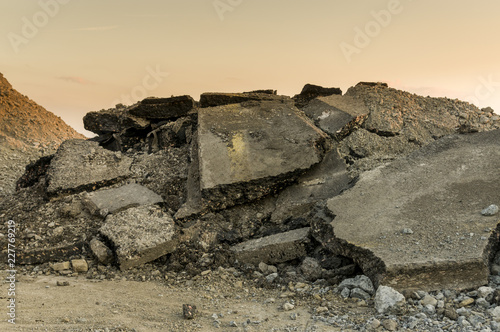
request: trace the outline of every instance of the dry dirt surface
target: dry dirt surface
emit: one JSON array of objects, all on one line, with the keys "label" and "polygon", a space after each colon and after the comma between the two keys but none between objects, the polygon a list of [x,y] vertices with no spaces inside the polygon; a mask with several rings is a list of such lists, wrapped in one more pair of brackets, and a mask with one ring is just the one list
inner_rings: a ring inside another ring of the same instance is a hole
[{"label": "dry dirt surface", "polygon": [[[250,280],[243,278],[235,278],[229,273],[218,270],[205,275],[186,279],[180,276],[157,282],[144,282],[117,280],[89,280],[83,277],[63,277],[51,275],[28,276],[18,275],[16,286],[16,325],[7,322],[4,304],[0,324],[0,331],[214,331],[351,331],[347,328],[331,326],[314,318],[316,307],[329,300],[330,312],[334,311],[339,317],[348,312],[351,317],[356,316],[361,325],[369,316],[373,317],[373,309],[340,299],[337,295],[327,293],[322,296],[290,291],[288,287],[267,289],[258,287]],[[197,313],[192,320],[184,319],[182,308],[183,304],[197,305]],[[5,304],[8,300],[9,283],[3,282],[0,299]],[[284,303],[294,304],[294,309],[286,311],[282,308]],[[64,287],[57,284],[70,283]]]}]

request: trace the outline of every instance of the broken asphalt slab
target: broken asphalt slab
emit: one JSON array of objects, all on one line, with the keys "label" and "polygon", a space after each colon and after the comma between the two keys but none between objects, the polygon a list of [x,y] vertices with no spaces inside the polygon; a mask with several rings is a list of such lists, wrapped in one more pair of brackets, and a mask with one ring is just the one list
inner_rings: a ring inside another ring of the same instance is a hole
[{"label": "broken asphalt slab", "polygon": [[250,264],[257,265],[261,262],[268,264],[274,264],[281,263],[306,256],[306,246],[310,241],[309,237],[310,229],[308,227],[255,239],[240,243],[232,247],[231,250],[238,261]]},{"label": "broken asphalt slab", "polygon": [[131,207],[135,207],[143,205],[151,205],[163,202],[162,197],[145,187],[135,183],[134,183],[115,188],[102,190],[88,193],[84,199],[84,204],[89,210],[93,214],[107,215],[109,213],[115,213]]},{"label": "broken asphalt slab", "polygon": [[325,153],[331,149],[331,142],[328,136],[312,124],[308,118],[294,106],[280,103],[262,101],[200,109],[198,119],[198,148],[200,183],[200,189],[204,205],[214,209],[220,209],[260,198],[283,188],[295,180],[303,173],[322,160]]},{"label": "broken asphalt slab", "polygon": [[76,139],[72,139],[62,143],[51,162],[47,172],[48,185],[47,188],[47,193],[51,196],[67,193],[74,193],[89,189],[95,190],[101,187],[115,183],[132,175],[130,169],[132,163],[132,159],[123,155],[119,152],[113,152],[100,147],[97,142]]},{"label": "broken asphalt slab", "polygon": [[460,290],[488,284],[489,262],[498,246],[498,217],[486,217],[481,215],[481,210],[491,204],[500,202],[500,130],[482,133],[448,136],[384,167],[363,173],[356,186],[341,194],[328,200],[327,205],[332,214],[331,222],[313,222],[313,236],[336,254],[352,257],[376,285],[387,285],[400,290],[408,289],[433,290],[447,288]]},{"label": "broken asphalt slab", "polygon": [[244,93],[203,93],[200,97],[200,107],[204,108],[209,107],[213,107],[241,103],[249,101],[274,101],[284,103],[293,104],[292,98],[285,96],[260,92],[246,92]]},{"label": "broken asphalt slab", "polygon": [[172,119],[184,116],[195,107],[195,102],[193,98],[187,95],[181,96],[166,98],[147,98],[143,100],[137,105],[130,109],[130,113],[138,117],[150,119]]},{"label": "broken asphalt slab", "polygon": [[172,218],[169,214],[164,212],[158,206],[143,206],[132,208],[107,217],[104,225],[100,228],[99,232],[112,243],[116,254],[117,261],[122,271],[154,260],[164,255],[172,252],[176,249],[178,242],[176,236],[175,225]]}]

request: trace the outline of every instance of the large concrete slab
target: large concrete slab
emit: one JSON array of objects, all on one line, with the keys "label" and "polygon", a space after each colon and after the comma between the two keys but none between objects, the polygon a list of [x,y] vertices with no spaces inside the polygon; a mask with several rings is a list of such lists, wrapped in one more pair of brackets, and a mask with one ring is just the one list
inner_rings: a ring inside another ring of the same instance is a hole
[{"label": "large concrete slab", "polygon": [[83,191],[88,189],[95,190],[101,187],[115,183],[131,175],[130,168],[132,163],[132,159],[123,155],[119,152],[113,152],[100,147],[98,143],[86,140],[72,139],[62,143],[51,162],[47,172],[48,183],[47,192],[50,195]]},{"label": "large concrete slab", "polygon": [[331,148],[330,141],[327,135],[312,124],[304,114],[292,105],[275,102],[247,102],[247,103],[200,109],[198,123],[199,168],[200,176],[200,188],[205,205],[218,209],[260,198],[282,188],[295,180],[299,175],[321,161],[326,151]]},{"label": "large concrete slab", "polygon": [[330,223],[314,222],[313,236],[337,254],[352,257],[372,279],[376,285],[388,285],[397,289],[417,289],[432,290],[447,288],[470,288],[488,284],[488,261],[493,254],[492,249],[497,246],[499,217],[487,217],[480,215],[483,207],[500,203],[500,130],[478,134],[460,135],[445,137],[402,159],[398,160],[387,166],[363,173],[356,185],[341,195],[328,200],[327,206],[335,217]]},{"label": "large concrete slab", "polygon": [[144,205],[151,205],[163,202],[161,196],[145,187],[135,183],[134,183],[115,188],[102,190],[89,193],[85,197],[84,202],[86,206],[92,214],[95,214],[105,210],[104,216],[108,213],[115,213],[133,207]]},{"label": "large concrete slab", "polygon": [[294,230],[244,242],[233,246],[231,250],[237,259],[241,262],[257,265],[261,262],[268,264],[276,264],[299,258],[306,256],[306,246],[309,241],[310,228],[302,228]]},{"label": "large concrete slab", "polygon": [[176,249],[178,242],[176,235],[174,222],[171,216],[164,212],[158,206],[140,206],[142,207],[133,208],[108,216],[105,223],[99,230],[101,234],[109,239],[114,246],[118,263],[122,271],[154,260],[168,253],[172,252]]}]

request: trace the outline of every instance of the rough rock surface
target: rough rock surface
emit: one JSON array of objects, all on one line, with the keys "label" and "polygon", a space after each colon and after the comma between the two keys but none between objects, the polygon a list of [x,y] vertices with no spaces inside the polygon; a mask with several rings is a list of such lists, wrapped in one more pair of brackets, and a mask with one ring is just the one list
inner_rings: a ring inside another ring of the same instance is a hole
[{"label": "rough rock surface", "polygon": [[50,195],[55,195],[73,192],[78,192],[87,189],[96,189],[100,187],[114,183],[131,175],[130,168],[132,163],[132,159],[118,152],[112,152],[104,149],[95,142],[74,139],[66,141],[61,145],[55,155],[47,172],[48,183],[47,192]]},{"label": "rough rock surface", "polygon": [[496,241],[498,218],[481,216],[483,206],[500,201],[500,130],[483,133],[449,136],[427,146],[405,158],[396,161],[388,165],[363,174],[355,186],[341,195],[330,199],[327,205],[335,217],[330,225],[317,223],[313,233],[316,238],[336,253],[352,257],[372,279],[376,285],[390,285],[397,289],[436,289],[440,287],[463,288],[475,287],[488,284],[488,261],[494,253],[492,245]]},{"label": "rough rock surface", "polygon": [[100,229],[100,233],[112,243],[115,249],[118,263],[123,270],[146,263],[175,250],[178,242],[175,236],[176,232],[174,222],[170,215],[162,211],[159,207],[153,206],[141,206],[143,207],[132,208],[107,217],[105,223]]},{"label": "rough rock surface", "polygon": [[219,209],[265,196],[292,182],[302,173],[321,161],[325,152],[329,147],[328,137],[318,129],[299,111],[295,107],[274,102],[254,102],[243,104],[236,104],[199,110],[198,144],[199,156],[200,188],[204,203],[213,208]]}]

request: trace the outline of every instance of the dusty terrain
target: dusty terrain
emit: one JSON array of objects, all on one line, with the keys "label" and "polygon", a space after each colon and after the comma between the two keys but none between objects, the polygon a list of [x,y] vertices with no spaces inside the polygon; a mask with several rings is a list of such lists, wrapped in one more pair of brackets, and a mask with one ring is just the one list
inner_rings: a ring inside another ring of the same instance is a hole
[{"label": "dusty terrain", "polygon": [[[0,331],[260,331],[349,331],[347,327],[338,328],[313,319],[314,309],[329,301],[330,312],[340,316],[348,312],[353,319],[353,323],[365,324],[369,317],[374,314],[374,309],[365,306],[361,307],[351,300],[344,300],[330,291],[320,296],[310,291],[291,293],[287,287],[259,288],[253,281],[242,277],[237,278],[227,271],[221,270],[209,274],[192,278],[184,278],[180,275],[167,280],[142,282],[115,280],[88,280],[84,277],[61,277],[50,275],[20,276],[16,288],[17,298],[15,327],[1,319]],[[198,313],[193,320],[183,319],[182,304],[191,304],[197,306]],[[285,312],[281,306],[287,302],[294,303],[295,309]],[[8,285],[3,283],[1,293],[5,302]],[[69,282],[69,286],[57,286],[58,282]]]}]

